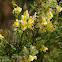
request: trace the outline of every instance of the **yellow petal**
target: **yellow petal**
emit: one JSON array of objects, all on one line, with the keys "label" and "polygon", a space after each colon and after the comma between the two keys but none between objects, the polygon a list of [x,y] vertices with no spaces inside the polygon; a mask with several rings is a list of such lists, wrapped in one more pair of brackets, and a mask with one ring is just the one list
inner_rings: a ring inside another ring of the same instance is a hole
[{"label": "yellow petal", "polygon": [[14,22],[15,27],[16,26],[19,26],[19,23],[18,22]]},{"label": "yellow petal", "polygon": [[0,33],[0,38],[2,36]]}]

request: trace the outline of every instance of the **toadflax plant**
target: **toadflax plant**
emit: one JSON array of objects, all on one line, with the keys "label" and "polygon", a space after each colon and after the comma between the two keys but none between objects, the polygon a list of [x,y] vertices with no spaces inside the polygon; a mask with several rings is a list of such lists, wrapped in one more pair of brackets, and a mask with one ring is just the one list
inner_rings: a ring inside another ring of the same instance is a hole
[{"label": "toadflax plant", "polygon": [[[12,39],[13,43],[12,44],[8,42],[8,36],[6,37],[5,38],[2,34],[2,29],[0,32],[1,32],[0,35],[0,62],[46,62],[44,59],[44,57],[46,57],[47,54],[46,53],[46,52],[50,53],[50,49],[51,49],[49,45],[50,45],[49,42],[51,40],[55,41],[53,40],[55,39],[51,39],[55,37],[56,38],[58,38],[58,34],[56,37],[55,33],[59,31],[56,30],[59,28],[57,23],[58,19],[59,12],[60,12],[62,11],[62,7],[59,5],[58,4],[56,0],[37,0],[33,3],[35,4],[32,6],[35,11],[33,15],[31,17],[28,10],[24,11],[24,12],[21,16],[20,15],[21,19],[18,19],[19,14],[24,10],[21,8],[17,5],[16,5],[14,1],[12,1],[13,9],[12,13],[14,14],[14,18],[13,29],[13,41]],[[8,34],[10,35],[9,32]],[[45,54],[46,54],[45,56],[44,54]],[[48,59],[48,56],[47,57]]]}]

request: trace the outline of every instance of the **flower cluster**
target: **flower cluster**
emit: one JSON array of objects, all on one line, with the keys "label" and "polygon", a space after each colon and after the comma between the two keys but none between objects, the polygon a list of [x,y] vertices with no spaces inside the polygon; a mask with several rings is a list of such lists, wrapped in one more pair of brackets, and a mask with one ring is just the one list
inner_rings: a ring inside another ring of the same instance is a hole
[{"label": "flower cluster", "polygon": [[22,8],[18,7],[16,7],[15,9],[14,7],[13,14],[18,14],[19,16],[19,14],[22,10]]},{"label": "flower cluster", "polygon": [[54,29],[52,22],[50,21],[53,17],[53,14],[50,10],[45,13],[47,14],[43,13],[42,12],[42,16],[41,21],[38,21],[38,23],[36,25],[37,28],[41,28],[39,30],[40,33],[46,31],[46,30],[51,31],[55,30]]},{"label": "flower cluster", "polygon": [[17,28],[18,27],[23,31],[28,28],[31,29],[33,29],[34,20],[36,19],[36,12],[33,16],[29,16],[28,10],[27,9],[21,17],[21,20],[16,19],[16,21],[14,23],[14,27]]},{"label": "flower cluster", "polygon": [[34,60],[37,60],[37,58],[36,54],[38,54],[38,51],[35,46],[31,45],[30,48],[30,50],[29,50],[25,47],[24,46],[23,53],[24,56],[21,56],[20,60],[18,61],[23,62],[30,62]]},{"label": "flower cluster", "polygon": [[[54,11],[50,8],[48,8],[47,11],[42,10],[42,12],[43,13],[39,14],[39,17],[37,21],[36,28],[39,28],[39,31],[40,33],[48,31],[53,31],[55,29],[52,23],[52,21],[51,21],[54,16]],[[62,10],[61,6],[57,5],[56,8],[58,13],[59,12]]]},{"label": "flower cluster", "polygon": [[[42,33],[42,32],[46,32],[46,31],[53,31],[54,30],[54,27],[51,20],[54,16],[53,10],[51,8],[48,8],[46,12],[44,11],[44,9],[42,10],[41,16],[39,16],[39,19],[37,20],[37,23],[35,25],[36,25],[36,28],[39,28],[39,30],[38,30],[39,32]],[[25,11],[24,14],[22,15],[20,20],[16,19],[16,21],[14,22],[14,25],[15,27],[19,27],[20,30],[24,31],[25,29],[29,28],[29,29],[33,29],[33,26],[34,26],[34,21],[36,21],[36,18],[37,16],[36,16],[36,11],[35,14],[33,16],[29,16],[28,10]],[[15,13],[17,14],[17,13],[19,14],[21,12],[22,8],[19,7],[14,8],[14,10],[13,10],[13,15]],[[59,13],[62,10],[61,6],[57,5],[56,8]],[[14,29],[15,31],[17,31],[17,28]],[[41,19],[39,20],[39,19]]]}]

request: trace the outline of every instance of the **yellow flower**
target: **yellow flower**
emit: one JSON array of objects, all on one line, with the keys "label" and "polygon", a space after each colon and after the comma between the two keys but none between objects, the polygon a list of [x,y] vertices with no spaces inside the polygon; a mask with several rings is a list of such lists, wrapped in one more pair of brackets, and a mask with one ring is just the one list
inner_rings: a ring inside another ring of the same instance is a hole
[{"label": "yellow flower", "polygon": [[32,29],[33,23],[32,23],[28,21],[27,23],[27,27],[30,29]]},{"label": "yellow flower", "polygon": [[16,21],[13,23],[15,24],[13,25],[18,27],[19,25],[20,24]]},{"label": "yellow flower", "polygon": [[50,21],[48,21],[47,25],[52,25],[52,22]]},{"label": "yellow flower", "polygon": [[15,7],[13,10],[13,15],[17,10]]},{"label": "yellow flower", "polygon": [[32,49],[34,49],[34,46],[32,46]]},{"label": "yellow flower", "polygon": [[52,25],[50,28],[51,31],[55,29],[54,28]]},{"label": "yellow flower", "polygon": [[49,49],[48,48],[44,46],[42,47],[42,51],[47,52],[45,51]]},{"label": "yellow flower", "polygon": [[17,9],[19,14],[22,10],[23,9],[19,7]]},{"label": "yellow flower", "polygon": [[51,13],[49,13],[50,18],[51,17]]},{"label": "yellow flower", "polygon": [[28,21],[32,22],[35,21],[31,18],[30,17]]},{"label": "yellow flower", "polygon": [[26,24],[22,24],[21,27],[22,30],[25,30],[27,28]]},{"label": "yellow flower", "polygon": [[28,57],[29,61],[33,61],[34,59],[34,57],[30,55],[29,54],[29,59]]},{"label": "yellow flower", "polygon": [[53,31],[54,29],[53,25],[49,26],[47,24],[47,30],[49,31]]},{"label": "yellow flower", "polygon": [[28,25],[32,25],[32,23],[28,23]]},{"label": "yellow flower", "polygon": [[37,56],[34,56],[34,59],[37,60]]},{"label": "yellow flower", "polygon": [[50,11],[49,11],[46,13],[48,21],[50,19],[52,19],[53,15],[54,14]]},{"label": "yellow flower", "polygon": [[17,8],[14,8],[13,13],[14,15],[14,13],[19,14],[22,10],[23,9],[19,7],[15,7]]},{"label": "yellow flower", "polygon": [[4,38],[0,33],[0,39]]},{"label": "yellow flower", "polygon": [[52,24],[51,20],[50,22],[49,20],[48,24]]},{"label": "yellow flower", "polygon": [[14,8],[14,12],[15,11],[18,9]]},{"label": "yellow flower", "polygon": [[25,23],[24,25],[21,26],[22,28],[26,27]]},{"label": "yellow flower", "polygon": [[43,19],[41,24],[42,24],[46,25],[47,23],[48,22],[44,19]]},{"label": "yellow flower", "polygon": [[29,14],[27,9],[24,13],[24,16],[26,16],[26,20],[29,18]]},{"label": "yellow flower", "polygon": [[24,22],[26,20],[26,16],[22,15],[22,19],[20,19]]},{"label": "yellow flower", "polygon": [[27,9],[24,13],[24,15],[27,15],[28,14],[28,10]]},{"label": "yellow flower", "polygon": [[31,22],[27,22],[27,26],[32,26],[33,24]]},{"label": "yellow flower", "polygon": [[57,6],[57,11],[60,12],[62,11],[62,10],[61,6]]},{"label": "yellow flower", "polygon": [[49,15],[50,18],[54,17],[53,16],[52,12],[50,12]]},{"label": "yellow flower", "polygon": [[42,22],[42,23],[47,21],[45,20],[45,18]]},{"label": "yellow flower", "polygon": [[28,13],[25,11],[24,14],[25,15]]},{"label": "yellow flower", "polygon": [[42,46],[42,50],[45,50],[46,49],[45,45],[43,48]]},{"label": "yellow flower", "polygon": [[0,33],[0,38],[2,36]]}]

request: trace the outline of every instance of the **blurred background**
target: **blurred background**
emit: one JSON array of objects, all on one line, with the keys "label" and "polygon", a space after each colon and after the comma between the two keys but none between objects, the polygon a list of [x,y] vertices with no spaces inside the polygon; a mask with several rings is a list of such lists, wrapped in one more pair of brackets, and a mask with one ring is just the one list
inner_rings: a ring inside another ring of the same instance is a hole
[{"label": "blurred background", "polygon": [[0,29],[6,30],[10,29],[11,31],[12,21],[12,6],[10,1],[8,0],[0,0]]}]

